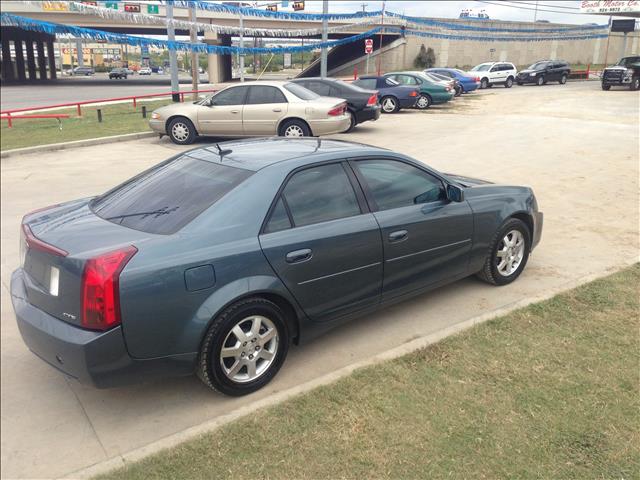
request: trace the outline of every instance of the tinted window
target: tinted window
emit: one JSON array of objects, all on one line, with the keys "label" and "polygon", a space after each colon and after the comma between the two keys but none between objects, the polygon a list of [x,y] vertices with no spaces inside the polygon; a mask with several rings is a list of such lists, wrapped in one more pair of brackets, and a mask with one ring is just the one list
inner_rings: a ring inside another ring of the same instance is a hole
[{"label": "tinted window", "polygon": [[398,82],[391,78],[386,78],[384,82],[385,82],[386,85],[393,86],[398,86],[399,84]]},{"label": "tinted window", "polygon": [[190,157],[185,155],[169,162],[161,164],[119,186],[92,202],[91,207],[94,213],[104,219],[130,228],[156,234],[167,234],[174,233],[192,220],[224,195],[251,175],[251,171],[240,169]]},{"label": "tinted window", "polygon": [[330,94],[330,86],[324,83],[316,81],[311,81],[313,82],[309,82],[309,89],[321,96],[329,96]]},{"label": "tinted window", "polygon": [[296,227],[318,223],[361,214],[354,190],[341,164],[332,164],[306,169],[294,174],[288,182],[283,191],[283,196],[289,208],[293,222]]},{"label": "tinted window", "polygon": [[405,85],[416,85],[418,84],[417,80],[413,77],[408,75],[394,75],[392,78],[400,84]]},{"label": "tinted window", "polygon": [[450,78],[453,78],[454,76],[451,72],[445,71],[438,71],[436,72],[442,75],[446,76]]},{"label": "tinted window", "polygon": [[279,198],[277,203],[265,228],[265,233],[270,233],[290,228],[291,224],[287,213],[282,200],[283,199]]},{"label": "tinted window", "polygon": [[376,79],[359,79],[355,81],[354,80],[353,84],[364,89],[371,90],[377,89],[376,88],[376,83],[377,85]]},{"label": "tinted window", "polygon": [[211,104],[221,106],[239,105],[244,104],[246,94],[248,87],[231,87],[220,92],[212,97],[212,101]]},{"label": "tinted window", "polygon": [[332,85],[333,86],[330,86],[329,96],[334,97],[341,97],[344,95],[337,87]]},{"label": "tinted window", "polygon": [[313,100],[318,98],[318,95],[306,88],[300,85],[293,83],[288,83],[284,85],[285,89],[297,97],[303,100]]},{"label": "tinted window", "polygon": [[440,180],[426,172],[402,162],[387,160],[367,160],[357,162],[357,167],[366,181],[379,210],[386,210],[416,204],[424,203],[444,199],[444,187]]},{"label": "tinted window", "polygon": [[284,103],[288,103],[282,92],[278,88],[269,86],[250,86],[246,104],[261,104]]}]

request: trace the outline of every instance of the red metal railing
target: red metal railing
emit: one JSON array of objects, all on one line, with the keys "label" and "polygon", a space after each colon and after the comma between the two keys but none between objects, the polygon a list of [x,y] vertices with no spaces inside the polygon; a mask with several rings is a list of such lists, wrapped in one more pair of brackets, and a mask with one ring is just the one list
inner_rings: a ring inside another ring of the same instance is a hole
[{"label": "red metal railing", "polygon": [[1,115],[0,119],[6,119],[8,122],[8,128],[12,128],[12,121],[20,119],[35,119],[54,118],[59,121],[63,118],[69,118],[69,114],[48,114],[26,115],[13,116],[8,115]]},{"label": "red metal railing", "polygon": [[572,78],[584,78],[588,80],[590,76],[591,70],[591,66],[592,65],[588,64],[586,70],[572,70],[569,75]]},{"label": "red metal railing", "polygon": [[[78,116],[82,116],[82,112],[81,107],[86,105],[125,101],[132,100],[134,110],[137,106],[137,101],[141,99],[153,98],[154,97],[173,96],[176,92],[180,97],[180,101],[184,103],[184,96],[195,93],[209,93],[216,92],[218,89],[205,89],[203,90],[193,91],[167,92],[121,97],[74,102],[34,107],[27,107],[0,111],[3,120],[6,118],[11,126],[11,120],[19,117],[11,114],[15,113],[47,110],[59,108],[76,107]],[[24,115],[19,118],[27,118],[30,116]],[[33,115],[29,117],[35,118]]]}]

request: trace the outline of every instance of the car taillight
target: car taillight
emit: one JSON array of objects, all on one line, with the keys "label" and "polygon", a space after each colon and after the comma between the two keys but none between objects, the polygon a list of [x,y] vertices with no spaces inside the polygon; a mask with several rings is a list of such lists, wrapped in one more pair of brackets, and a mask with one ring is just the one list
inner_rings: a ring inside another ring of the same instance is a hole
[{"label": "car taillight", "polygon": [[82,279],[82,308],[81,325],[86,328],[97,330],[107,330],[121,323],[119,284],[119,277],[122,270],[138,250],[133,245],[125,248],[107,253],[97,257],[87,260],[84,269]]},{"label": "car taillight", "polygon": [[418,96],[418,92],[419,91],[415,90],[413,91],[408,95],[411,97],[416,97]]},{"label": "car taillight", "polygon": [[25,256],[27,249],[34,249],[42,251],[53,255],[65,257],[68,255],[68,252],[59,248],[49,244],[37,238],[32,232],[30,227],[26,224],[22,224],[22,236],[24,239],[24,247],[23,245]]},{"label": "car taillight", "polygon": [[479,77],[475,77],[474,80],[477,84],[478,83],[480,82],[480,78]]},{"label": "car taillight", "polygon": [[331,116],[338,116],[343,115],[346,110],[347,105],[344,103],[335,107],[328,111],[328,115]]},{"label": "car taillight", "polygon": [[377,92],[370,96],[367,102],[367,106],[374,106],[377,104],[378,100]]}]

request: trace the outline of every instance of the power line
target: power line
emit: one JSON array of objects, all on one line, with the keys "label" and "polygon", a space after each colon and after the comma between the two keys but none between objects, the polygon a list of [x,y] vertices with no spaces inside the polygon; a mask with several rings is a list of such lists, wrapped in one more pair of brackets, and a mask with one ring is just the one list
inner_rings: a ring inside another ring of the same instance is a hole
[{"label": "power line", "polygon": [[[535,8],[530,8],[519,6],[507,4],[503,2],[494,2],[482,0],[476,0],[477,2],[487,4],[498,6],[514,8],[524,10],[535,11]],[[582,13],[576,12],[560,11],[554,10],[550,10],[542,9],[538,8],[537,11],[564,14],[583,15]]]}]

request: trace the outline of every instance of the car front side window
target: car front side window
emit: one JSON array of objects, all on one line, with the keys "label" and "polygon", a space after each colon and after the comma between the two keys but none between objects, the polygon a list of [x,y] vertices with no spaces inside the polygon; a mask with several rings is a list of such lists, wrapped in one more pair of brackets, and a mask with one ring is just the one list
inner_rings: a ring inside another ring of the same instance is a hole
[{"label": "car front side window", "polygon": [[245,99],[248,87],[232,87],[222,91],[216,95],[212,97],[211,102],[211,106],[226,106],[239,105],[244,104]]},{"label": "car front side window", "polygon": [[[343,166],[340,163],[313,167],[295,173],[288,181],[282,192],[281,197],[289,212],[293,228],[359,215],[361,211],[355,192]],[[281,220],[281,224],[287,224]]]},{"label": "car front side window", "polygon": [[445,199],[445,191],[442,181],[425,171],[401,161],[380,159],[382,160],[361,160],[355,162],[356,167],[368,186],[369,191],[379,210],[386,210],[441,200]]}]

